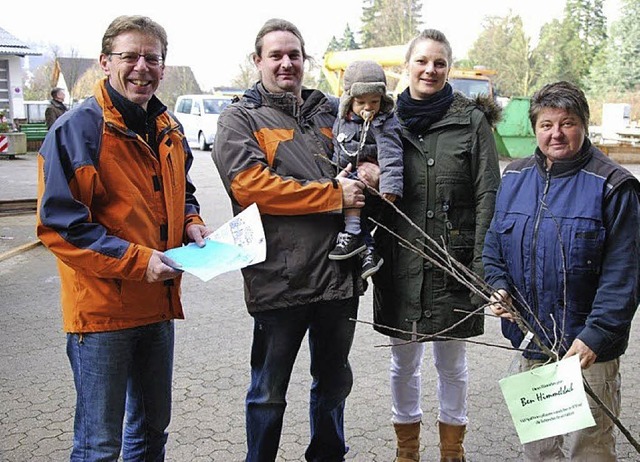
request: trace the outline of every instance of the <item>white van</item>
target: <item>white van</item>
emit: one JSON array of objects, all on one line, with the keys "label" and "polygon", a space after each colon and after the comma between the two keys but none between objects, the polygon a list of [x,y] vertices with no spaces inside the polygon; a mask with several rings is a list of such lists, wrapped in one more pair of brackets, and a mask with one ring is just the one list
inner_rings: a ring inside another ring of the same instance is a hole
[{"label": "white van", "polygon": [[203,94],[201,95],[185,95],[179,96],[176,102],[174,114],[183,126],[185,134],[190,145],[194,145],[201,150],[209,150],[213,142],[217,128],[217,122],[219,115],[225,107],[231,103],[232,98],[221,95]]}]

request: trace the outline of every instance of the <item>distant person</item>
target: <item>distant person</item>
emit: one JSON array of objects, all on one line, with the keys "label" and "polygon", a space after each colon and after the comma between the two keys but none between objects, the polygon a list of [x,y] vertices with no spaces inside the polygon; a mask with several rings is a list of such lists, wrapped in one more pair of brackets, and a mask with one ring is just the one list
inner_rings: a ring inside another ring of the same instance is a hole
[{"label": "distant person", "polygon": [[[532,96],[529,115],[538,145],[533,156],[513,162],[506,167],[496,202],[495,216],[487,233],[483,258],[487,283],[496,289],[492,312],[502,317],[502,332],[515,348],[521,344],[524,335],[502,303],[511,304],[535,331],[541,341],[561,358],[578,355],[583,375],[595,393],[615,415],[619,416],[621,390],[620,359],[629,344],[631,323],[640,301],[640,219],[639,200],[640,184],[635,177],[592,145],[587,135],[590,113],[587,100],[582,90],[570,83],[561,81],[544,86]],[[590,406],[596,425],[577,431],[524,444],[525,461],[557,460],[612,462],[616,460],[614,423],[590,397]],[[527,371],[547,362],[551,359],[531,342],[520,360],[520,371]]]},{"label": "distant person", "polygon": [[286,405],[286,395],[293,367],[302,342],[308,332],[312,380],[309,403],[310,441],[304,457],[309,461],[342,461],[347,450],[343,426],[345,403],[352,387],[353,375],[348,359],[353,340],[359,299],[365,285],[359,274],[359,265],[334,261],[327,258],[342,227],[342,210],[364,205],[363,183],[347,177],[348,171],[343,171],[336,177],[330,159],[333,151],[331,129],[335,120],[335,107],[321,91],[302,89],[306,51],[302,35],[294,24],[282,19],[269,19],[256,35],[253,59],[261,78],[239,101],[228,106],[220,116],[212,156],[236,214],[253,203],[259,207],[266,235],[267,261],[243,269],[246,305],[254,323],[250,362],[251,382],[246,398],[247,462],[276,461]]},{"label": "distant person", "polygon": [[58,118],[65,113],[68,109],[64,103],[65,97],[66,96],[64,90],[56,87],[51,90],[51,96],[50,105],[46,108],[45,113],[45,121],[48,130]]},{"label": "distant person", "polygon": [[99,62],[107,77],[96,84],[93,95],[59,123],[59,129],[48,132],[39,154],[38,238],[56,255],[60,275],[63,323],[67,336],[67,352],[73,373],[77,396],[71,461],[117,461],[122,450],[122,460],[163,461],[170,417],[174,340],[174,319],[184,318],[180,297],[181,271],[174,269],[163,251],[192,240],[201,246],[208,232],[199,215],[199,206],[194,196],[195,189],[188,176],[192,155],[178,124],[155,94],[163,76],[168,42],[164,28],[145,16],[118,16],[108,27],[103,37]]},{"label": "distant person", "polygon": [[[344,90],[340,100],[338,117],[333,127],[334,145],[334,161],[338,162],[340,168],[346,168],[349,164],[357,166],[364,162],[369,162],[380,166],[379,191],[385,199],[393,202],[402,197],[403,184],[403,148],[401,138],[401,127],[393,112],[394,104],[393,99],[387,95],[386,78],[383,68],[375,61],[356,61],[348,65],[343,76]],[[366,279],[376,273],[384,262],[375,252],[373,237],[369,231],[370,227],[359,208],[345,209],[345,230],[338,234],[336,246],[329,254],[331,260],[345,260],[357,255],[361,255],[361,278]]]},{"label": "distant person", "polygon": [[[453,90],[447,79],[452,63],[452,49],[444,33],[434,29],[426,29],[410,42],[405,56],[410,86],[398,96],[396,113],[403,128],[404,158],[404,196],[396,204],[411,220],[415,226],[396,213],[389,214],[382,222],[405,239],[419,246],[426,241],[422,231],[444,247],[451,256],[477,274],[482,275],[482,251],[485,234],[493,215],[494,201],[500,178],[498,155],[491,127],[500,111],[489,97],[472,100]],[[467,316],[484,303],[453,277],[401,243],[396,237],[382,229],[376,235],[376,248],[386,262],[374,276],[374,318],[377,330],[391,337],[391,378],[392,420],[397,439],[397,462],[407,462],[420,460],[420,433],[423,414],[421,372],[426,343],[417,341],[425,337],[431,343],[437,379],[438,427],[441,460],[462,462],[466,458],[463,443],[467,428],[467,394],[469,378],[465,339],[483,334],[483,316]],[[428,337],[441,333],[449,339]]]}]

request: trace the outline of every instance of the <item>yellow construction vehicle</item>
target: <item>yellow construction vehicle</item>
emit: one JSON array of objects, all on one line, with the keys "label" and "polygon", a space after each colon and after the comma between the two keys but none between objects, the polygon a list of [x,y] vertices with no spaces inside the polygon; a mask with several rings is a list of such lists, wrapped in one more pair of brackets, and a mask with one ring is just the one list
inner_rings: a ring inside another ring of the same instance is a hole
[{"label": "yellow construction vehicle", "polygon": [[[358,60],[371,60],[381,64],[387,76],[387,90],[395,96],[404,90],[408,84],[408,76],[404,71],[405,55],[407,49],[406,45],[390,46],[331,52],[327,52],[324,57],[322,70],[331,88],[333,94],[339,96],[342,91],[341,84],[344,71],[351,62]],[[449,75],[449,82],[453,88],[472,98],[480,94],[484,94],[494,97],[494,90],[491,76],[497,73],[493,70],[482,68],[467,69],[457,68],[451,68]]]}]

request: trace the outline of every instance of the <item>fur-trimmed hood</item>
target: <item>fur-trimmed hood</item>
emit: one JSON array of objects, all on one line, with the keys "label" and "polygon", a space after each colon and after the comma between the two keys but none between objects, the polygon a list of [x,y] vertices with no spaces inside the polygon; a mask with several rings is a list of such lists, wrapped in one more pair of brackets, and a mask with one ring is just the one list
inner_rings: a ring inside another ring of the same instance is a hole
[{"label": "fur-trimmed hood", "polygon": [[479,94],[474,100],[474,102],[479,109],[485,114],[485,116],[493,128],[499,123],[502,118],[502,107],[492,98],[483,94]]},{"label": "fur-trimmed hood", "polygon": [[474,106],[484,113],[484,114],[493,129],[501,119],[502,115],[502,109],[499,104],[487,95],[481,94],[472,99],[467,97],[460,92],[456,91],[454,93],[454,99],[447,113],[448,114],[453,114],[457,112],[461,112],[467,109],[470,104]]}]

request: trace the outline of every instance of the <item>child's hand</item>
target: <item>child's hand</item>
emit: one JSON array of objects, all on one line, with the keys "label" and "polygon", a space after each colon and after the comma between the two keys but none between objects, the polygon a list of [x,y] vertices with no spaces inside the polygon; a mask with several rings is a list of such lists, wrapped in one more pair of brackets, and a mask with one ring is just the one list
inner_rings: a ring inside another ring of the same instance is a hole
[{"label": "child's hand", "polygon": [[397,200],[397,195],[388,193],[383,193],[382,196],[384,199],[388,201],[393,203],[394,202]]}]

